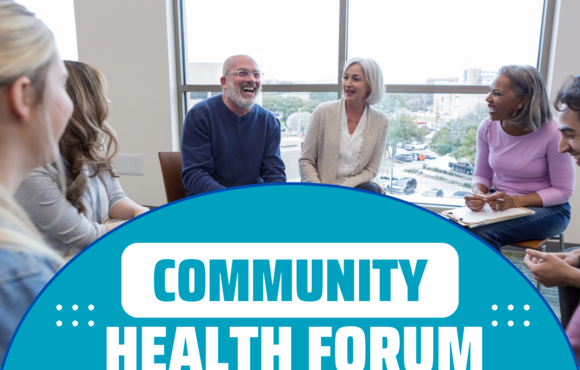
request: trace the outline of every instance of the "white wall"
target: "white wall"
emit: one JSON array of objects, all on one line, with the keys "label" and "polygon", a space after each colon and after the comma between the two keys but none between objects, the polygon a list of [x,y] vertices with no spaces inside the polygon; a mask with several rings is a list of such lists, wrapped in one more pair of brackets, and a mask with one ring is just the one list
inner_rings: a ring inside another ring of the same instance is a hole
[{"label": "white wall", "polygon": [[[580,74],[580,51],[578,37],[580,34],[580,22],[577,21],[580,14],[580,1],[576,0],[557,0],[556,12],[550,57],[550,70],[547,82],[547,87],[550,92],[552,99],[568,76],[572,74],[576,75]],[[572,218],[569,226],[565,233],[565,241],[568,243],[580,243],[580,171],[576,167],[576,190],[570,202],[572,209]]]},{"label": "white wall", "polygon": [[75,0],[75,8],[79,61],[87,63],[101,70],[107,76],[112,103],[110,120],[119,135],[121,154],[144,154],[144,176],[121,176],[121,183],[128,196],[140,204],[157,206],[166,203],[158,156],[158,151],[170,151],[178,149],[177,96],[175,72],[172,14],[172,0]]}]

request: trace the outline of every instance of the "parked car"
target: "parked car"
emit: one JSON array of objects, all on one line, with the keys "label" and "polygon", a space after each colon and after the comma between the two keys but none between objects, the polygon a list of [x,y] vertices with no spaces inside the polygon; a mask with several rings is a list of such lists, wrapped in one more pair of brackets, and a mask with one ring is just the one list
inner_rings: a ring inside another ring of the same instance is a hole
[{"label": "parked car", "polygon": [[395,155],[395,159],[398,160],[405,162],[412,162],[413,160],[413,156],[409,154],[404,153],[400,153]]},{"label": "parked car", "polygon": [[[375,180],[383,189],[386,192],[390,192],[391,181],[391,177],[387,175],[383,174],[378,176]],[[398,180],[398,178],[393,176],[392,181],[394,182]]]},{"label": "parked car", "polygon": [[468,191],[457,191],[448,198],[462,198],[466,197],[464,196],[471,193]]},{"label": "parked car", "polygon": [[415,143],[411,143],[406,145],[405,144],[405,149],[408,150],[423,150],[428,149],[428,145],[427,144]]},{"label": "parked car", "polygon": [[432,197],[438,197],[442,198],[444,197],[444,193],[442,189],[434,188],[432,188],[422,193],[423,196]]},{"label": "parked car", "polygon": [[449,162],[449,166],[453,171],[462,172],[468,175],[472,175],[474,171],[474,167],[471,163],[459,161],[460,162],[455,163],[453,162]]},{"label": "parked car", "polygon": [[409,177],[405,177],[400,179],[395,182],[393,182],[393,185],[392,192],[396,194],[401,193],[405,195],[412,193],[414,193],[417,187],[417,181],[415,178]]},{"label": "parked car", "polygon": [[427,158],[428,159],[433,159],[437,158],[437,154],[431,151],[430,151],[426,150],[428,151],[423,151],[423,153]]}]

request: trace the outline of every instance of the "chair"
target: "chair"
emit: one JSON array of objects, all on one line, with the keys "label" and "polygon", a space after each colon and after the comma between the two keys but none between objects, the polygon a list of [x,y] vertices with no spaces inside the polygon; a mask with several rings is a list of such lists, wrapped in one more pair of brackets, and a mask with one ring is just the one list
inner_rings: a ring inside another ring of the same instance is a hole
[{"label": "chair", "polygon": [[159,157],[167,201],[169,203],[186,197],[185,191],[181,177],[182,167],[182,163],[181,152],[159,152]]},{"label": "chair", "polygon": [[[542,240],[531,240],[510,244],[513,246],[525,249],[532,249],[540,251],[545,253],[546,247],[546,242],[550,240],[559,240],[559,252],[564,252],[564,233],[562,233],[556,236]],[[537,290],[541,292],[541,284],[537,281]]]}]

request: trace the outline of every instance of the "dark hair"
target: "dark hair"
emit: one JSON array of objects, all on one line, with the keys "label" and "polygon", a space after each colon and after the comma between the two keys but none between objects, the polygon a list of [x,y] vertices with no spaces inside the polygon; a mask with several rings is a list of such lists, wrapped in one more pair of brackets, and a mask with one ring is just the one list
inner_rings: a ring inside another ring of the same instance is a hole
[{"label": "dark hair", "polygon": [[565,111],[567,109],[577,112],[580,118],[580,75],[576,76],[571,75],[567,80],[562,87],[558,92],[554,104],[555,109],[561,112]]}]

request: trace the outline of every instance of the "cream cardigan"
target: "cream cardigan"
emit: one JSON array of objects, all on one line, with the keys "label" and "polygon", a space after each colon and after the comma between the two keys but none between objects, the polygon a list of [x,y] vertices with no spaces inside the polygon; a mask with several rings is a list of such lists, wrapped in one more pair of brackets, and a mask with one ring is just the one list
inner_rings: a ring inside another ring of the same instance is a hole
[{"label": "cream cardigan", "polygon": [[[341,116],[344,102],[344,98],[336,101],[321,104],[313,112],[307,134],[302,149],[299,165],[302,182],[335,184],[340,145],[340,130]],[[368,182],[375,178],[378,172],[381,160],[385,151],[389,122],[386,114],[369,106],[366,115],[366,127],[364,133],[359,165],[348,179],[340,185],[354,187],[362,183]]]}]

